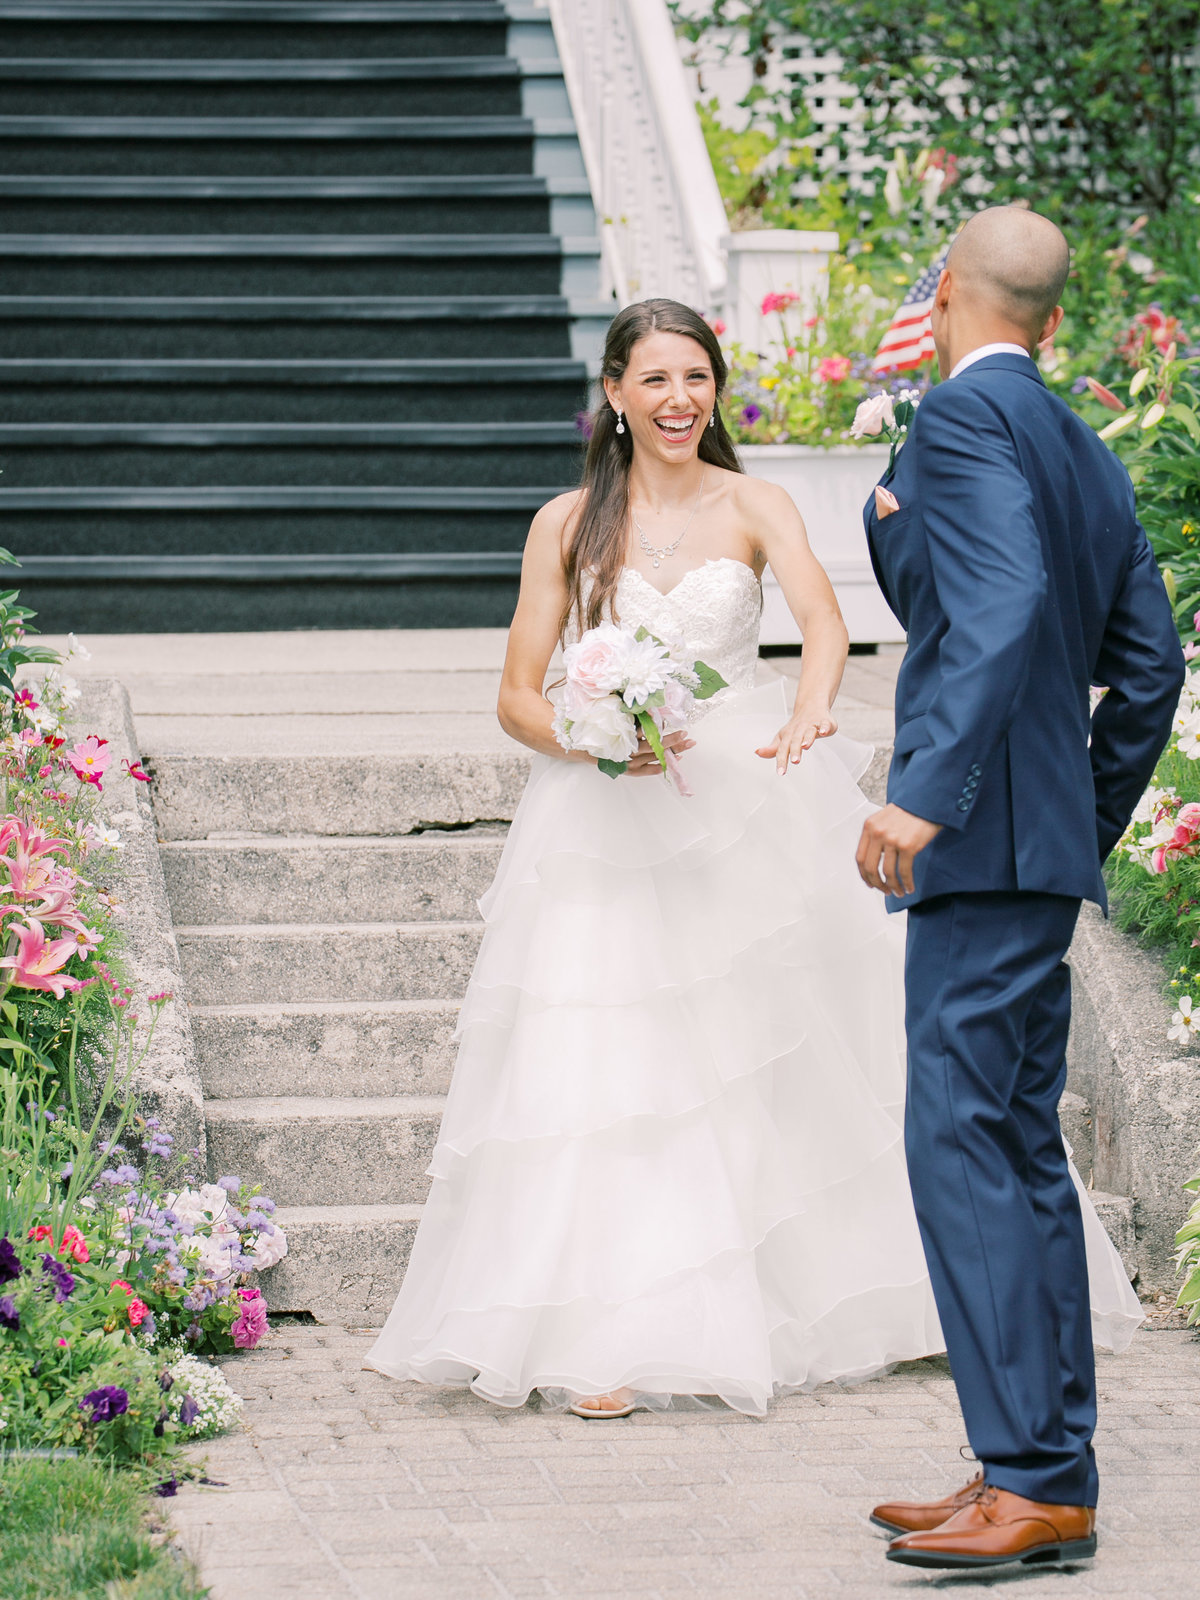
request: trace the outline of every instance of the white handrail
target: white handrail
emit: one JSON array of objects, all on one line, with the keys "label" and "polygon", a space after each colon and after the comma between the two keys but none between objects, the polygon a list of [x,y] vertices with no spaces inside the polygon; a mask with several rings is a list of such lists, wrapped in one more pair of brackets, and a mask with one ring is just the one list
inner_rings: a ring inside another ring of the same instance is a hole
[{"label": "white handrail", "polygon": [[721,242],[727,222],[665,0],[550,0],[549,8],[564,76],[601,231],[606,286],[621,304],[656,295],[679,299],[707,313],[717,310],[722,300],[726,270]]}]

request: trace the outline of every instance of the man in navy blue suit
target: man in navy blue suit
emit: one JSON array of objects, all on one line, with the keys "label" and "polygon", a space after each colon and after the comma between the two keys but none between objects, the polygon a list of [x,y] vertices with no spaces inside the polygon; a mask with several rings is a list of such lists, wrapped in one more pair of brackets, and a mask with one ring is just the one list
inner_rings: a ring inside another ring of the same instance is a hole
[{"label": "man in navy blue suit", "polygon": [[[887,1556],[910,1565],[963,1568],[1069,1560],[1093,1554],[1097,1478],[1091,1442],[1096,1412],[1087,1270],[1080,1214],[1057,1121],[1070,1014],[1070,973],[1064,961],[1083,899],[1106,903],[1101,864],[1122,833],[1168,737],[1184,674],[1180,641],[1124,468],[1088,426],[1045,388],[1031,353],[1058,328],[1069,259],[1067,241],[1050,220],[1014,206],[978,212],[957,236],[937,288],[931,320],[943,382],[923,400],[894,466],[865,511],[876,577],[909,638],[897,685],[897,729],[886,805],[865,824],[857,857],[862,878],[909,912],[906,974],[909,1063],[905,1138],[914,1200],[967,1433],[982,1473],[964,1490],[937,1503],[880,1505],[873,1519],[897,1534]],[[1090,686],[1108,689],[1090,716]]]}]

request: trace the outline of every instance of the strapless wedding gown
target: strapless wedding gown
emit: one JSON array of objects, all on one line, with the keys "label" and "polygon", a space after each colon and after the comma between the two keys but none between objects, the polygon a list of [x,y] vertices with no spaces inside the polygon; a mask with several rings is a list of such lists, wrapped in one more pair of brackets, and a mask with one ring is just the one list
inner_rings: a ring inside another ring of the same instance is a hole
[{"label": "strapless wedding gown", "polygon": [[[616,600],[622,622],[678,632],[731,686],[702,707],[684,763],[692,798],[662,779],[609,779],[592,767],[537,755],[492,887],[480,903],[486,931],[459,1021],[460,1051],[431,1169],[433,1183],[401,1293],[365,1364],[396,1378],[465,1386],[502,1406],[629,1387],[652,1406],[677,1395],[707,1395],[759,1415],[777,1392],[857,1379],[944,1348],[907,1183],[901,1128],[904,1096],[903,921],[859,881],[853,857],[868,803],[856,783],[872,752],[838,735],[819,743],[782,780],[754,748],[770,740],[789,713],[782,682],[755,688],[760,586],[747,565],[725,558],[692,570],[665,596],[632,568],[622,574]],[[1082,1188],[1096,1341],[1122,1348],[1142,1316],[1118,1258]]]}]

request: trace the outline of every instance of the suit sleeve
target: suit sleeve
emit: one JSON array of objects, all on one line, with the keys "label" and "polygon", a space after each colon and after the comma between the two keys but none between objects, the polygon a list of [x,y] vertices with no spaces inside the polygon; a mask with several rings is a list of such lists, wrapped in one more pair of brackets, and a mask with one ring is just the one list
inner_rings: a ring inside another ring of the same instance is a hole
[{"label": "suit sleeve", "polygon": [[1131,486],[1128,512],[1136,532],[1132,553],[1107,623],[1092,681],[1108,690],[1092,717],[1090,755],[1095,791],[1099,853],[1102,862],[1121,837],[1167,743],[1186,672],[1180,641],[1168,597],[1146,536],[1136,519]]},{"label": "suit sleeve", "polygon": [[889,800],[915,815],[956,830],[966,826],[986,761],[1010,724],[1026,682],[1047,589],[1042,546],[1033,511],[1032,494],[1002,415],[972,386],[960,381],[939,386],[923,400],[907,447],[913,452],[932,577],[947,626],[939,645],[939,687],[925,714],[929,742],[917,748],[889,788]]}]

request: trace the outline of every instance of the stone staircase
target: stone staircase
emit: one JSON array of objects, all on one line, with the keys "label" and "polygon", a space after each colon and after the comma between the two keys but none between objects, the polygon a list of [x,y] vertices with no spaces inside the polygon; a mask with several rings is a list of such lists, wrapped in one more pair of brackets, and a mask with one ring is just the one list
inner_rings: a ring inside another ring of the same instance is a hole
[{"label": "stone staircase", "polygon": [[511,614],[523,537],[534,509],[577,478],[577,411],[586,403],[587,363],[604,323],[595,218],[547,11],[497,0],[0,0],[5,49],[0,65],[0,501],[8,544],[24,560],[23,589],[48,631],[79,626],[126,631],[505,624]]}]

